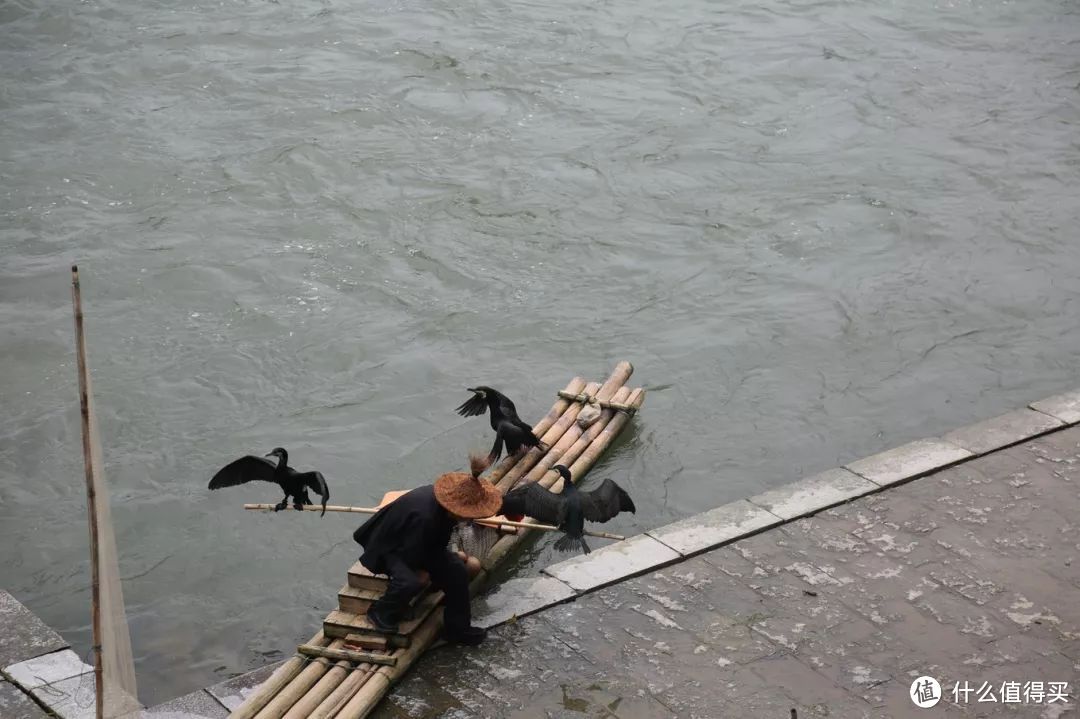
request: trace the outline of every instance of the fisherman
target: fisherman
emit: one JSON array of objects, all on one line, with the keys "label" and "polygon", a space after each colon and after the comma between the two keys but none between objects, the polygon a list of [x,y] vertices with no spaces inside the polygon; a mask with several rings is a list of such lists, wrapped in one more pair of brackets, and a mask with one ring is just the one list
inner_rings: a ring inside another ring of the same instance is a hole
[{"label": "fisherman", "polygon": [[471,625],[469,586],[470,569],[479,572],[480,564],[474,557],[463,557],[464,552],[451,552],[447,547],[453,527],[459,522],[497,515],[502,505],[502,495],[494,485],[478,476],[491,464],[487,457],[470,457],[470,472],[452,472],[441,475],[434,484],[413,489],[387,505],[355,531],[354,538],[365,550],[359,561],[372,573],[389,575],[389,586],[383,595],[370,606],[367,612],[368,619],[379,631],[393,633],[409,610],[410,602],[425,586],[424,573],[445,596],[444,635],[448,642],[466,645],[479,645],[487,632]]}]

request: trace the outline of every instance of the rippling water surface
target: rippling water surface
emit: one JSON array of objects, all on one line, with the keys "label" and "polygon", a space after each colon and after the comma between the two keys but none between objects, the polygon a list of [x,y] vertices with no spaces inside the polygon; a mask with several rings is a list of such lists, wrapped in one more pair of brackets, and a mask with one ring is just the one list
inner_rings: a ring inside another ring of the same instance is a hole
[{"label": "rippling water surface", "polygon": [[[349,539],[356,517],[268,516],[241,512],[242,501],[277,501],[273,486],[207,494],[207,477],[233,457],[284,445],[298,467],[318,467],[329,479],[335,501],[370,505],[386,490],[424,484],[491,440],[486,422],[454,415],[468,385],[487,383],[512,394],[526,419],[537,419],[573,374],[601,380],[620,358],[635,363],[634,382],[651,388],[646,409],[600,468],[632,491],[640,511],[611,522],[612,530],[632,533],[915,438],[937,433],[1079,384],[1077,189],[1080,185],[1080,12],[1073,1],[907,3],[886,0],[621,2],[388,0],[214,2],[6,0],[0,4],[0,464],[0,583],[86,651],[89,644],[86,531],[67,266],[77,259],[83,270],[90,350],[143,701],[153,703],[281,657],[317,628],[358,549]],[[522,558],[516,572],[533,572],[551,557],[547,538]]]}]

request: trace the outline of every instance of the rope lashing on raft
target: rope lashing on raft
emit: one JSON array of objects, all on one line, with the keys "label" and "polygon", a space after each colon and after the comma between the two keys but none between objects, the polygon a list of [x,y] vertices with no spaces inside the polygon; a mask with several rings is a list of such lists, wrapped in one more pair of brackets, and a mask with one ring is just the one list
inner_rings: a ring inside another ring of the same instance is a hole
[{"label": "rope lashing on raft", "polygon": [[609,409],[631,416],[637,413],[637,408],[622,402],[618,402],[597,398],[584,393],[573,393],[561,390],[556,393],[559,398],[581,403],[587,406],[592,405],[597,405],[603,409]]}]

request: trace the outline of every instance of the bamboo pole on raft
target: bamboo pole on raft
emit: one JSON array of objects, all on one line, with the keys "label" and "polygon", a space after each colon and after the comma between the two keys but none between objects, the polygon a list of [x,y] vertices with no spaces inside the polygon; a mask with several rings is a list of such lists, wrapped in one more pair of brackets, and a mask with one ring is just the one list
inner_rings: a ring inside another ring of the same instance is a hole
[{"label": "bamboo pole on raft", "polygon": [[[252,719],[275,695],[292,681],[303,669],[307,662],[302,656],[296,656],[287,661],[275,670],[269,678],[264,682],[233,711],[229,715],[228,719]],[[326,647],[330,642],[320,629],[307,643],[317,646]]]},{"label": "bamboo pole on raft", "polygon": [[[304,658],[308,663],[291,682],[286,685],[264,708],[255,715],[255,719],[281,719],[297,701],[301,699],[318,681],[328,670],[330,662],[323,659],[308,660]],[[345,643],[340,639],[335,639],[327,645],[332,649],[343,648]]]},{"label": "bamboo pole on raft", "polygon": [[[560,452],[558,456],[547,457],[523,478],[525,482],[539,482],[546,488],[552,489],[559,482],[560,476],[551,469],[557,463],[571,468],[573,464],[590,446],[616,414],[616,410],[607,410],[612,414],[606,417],[601,414],[601,419],[606,420],[602,424],[598,421],[588,428],[577,432],[577,436]],[[617,389],[612,396],[617,398],[626,399],[631,396],[631,388],[623,386]],[[580,479],[580,475],[571,472],[575,481]]]},{"label": "bamboo pole on raft", "polygon": [[361,662],[354,667],[349,660],[339,660],[334,666],[330,668],[320,680],[294,704],[288,712],[284,715],[284,719],[309,719],[326,699],[330,697],[348,676],[353,673],[360,675],[359,681],[363,682],[374,671],[374,665],[369,662]]},{"label": "bamboo pole on raft", "polygon": [[364,671],[358,669],[349,673],[341,682],[310,714],[309,719],[329,719],[337,714],[340,709],[347,704],[356,693],[368,680],[373,673],[373,666]]}]

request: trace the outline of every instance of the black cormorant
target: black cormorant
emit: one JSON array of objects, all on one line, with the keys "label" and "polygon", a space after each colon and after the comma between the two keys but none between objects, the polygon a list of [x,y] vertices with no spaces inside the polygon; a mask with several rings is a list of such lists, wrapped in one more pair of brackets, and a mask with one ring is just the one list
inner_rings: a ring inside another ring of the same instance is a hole
[{"label": "black cormorant", "polygon": [[572,551],[579,546],[587,555],[591,551],[583,536],[584,520],[606,522],[622,511],[636,512],[636,508],[629,495],[610,478],[605,479],[596,490],[581,491],[573,484],[570,471],[564,465],[556,465],[552,468],[564,479],[562,493],[556,494],[533,482],[509,491],[504,497],[501,513],[505,515],[512,514],[523,514],[556,526],[566,534],[554,544],[555,549],[563,552]]},{"label": "black cormorant", "polygon": [[489,455],[493,463],[501,456],[504,442],[508,453],[516,455],[530,447],[537,447],[545,452],[548,447],[534,435],[531,427],[519,418],[514,403],[507,397],[496,390],[485,386],[467,389],[475,395],[457,408],[457,413],[465,417],[482,415],[485,410],[489,411],[491,428],[496,431],[496,440]]},{"label": "black cormorant", "polygon": [[[329,491],[323,475],[318,471],[298,472],[288,466],[288,455],[285,449],[277,447],[264,457],[249,455],[233,461],[217,472],[208,485],[211,490],[234,486],[257,480],[277,483],[285,493],[285,498],[273,508],[275,512],[286,509],[290,495],[294,500],[294,506],[298,511],[306,504],[312,503],[308,493],[309,488],[321,496],[323,510],[320,516],[324,515],[329,495]],[[265,457],[278,457],[277,465]]]}]

